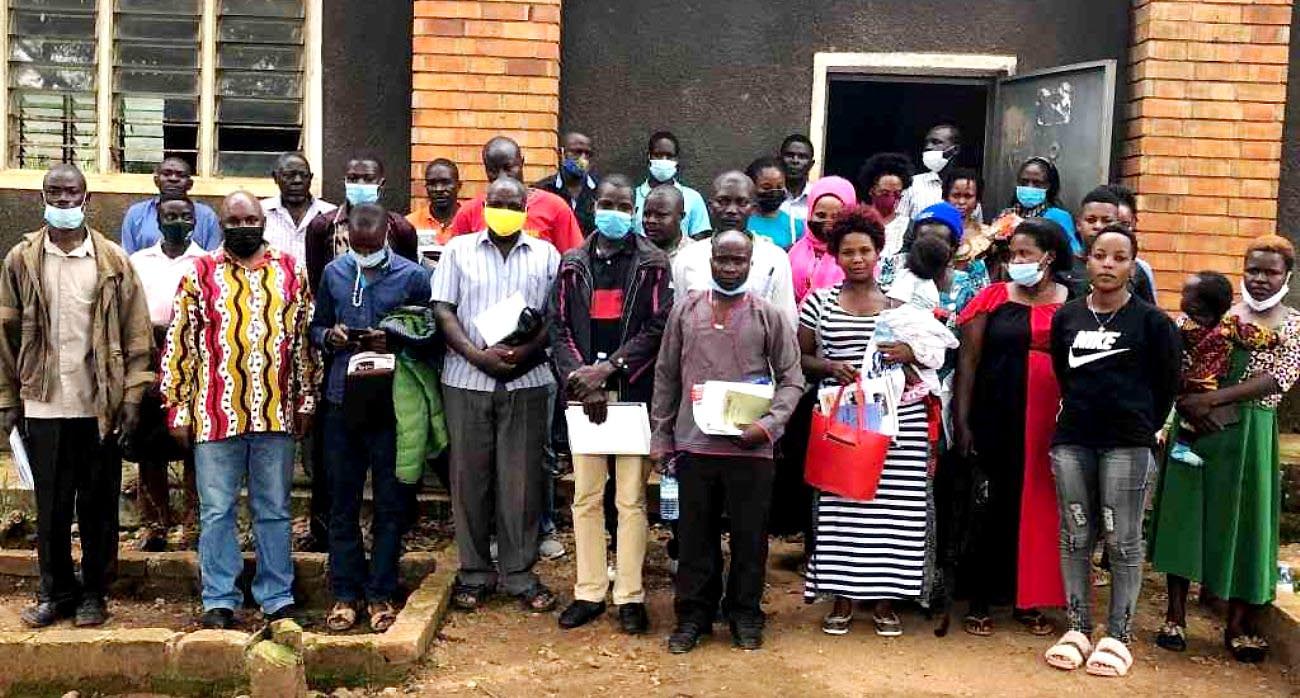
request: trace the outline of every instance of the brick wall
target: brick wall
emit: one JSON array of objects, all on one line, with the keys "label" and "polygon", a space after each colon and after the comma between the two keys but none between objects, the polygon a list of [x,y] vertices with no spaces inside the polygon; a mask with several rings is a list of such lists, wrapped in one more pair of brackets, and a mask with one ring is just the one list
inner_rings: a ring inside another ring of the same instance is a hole
[{"label": "brick wall", "polygon": [[481,192],[487,180],[481,164],[481,148],[485,141],[498,134],[511,136],[524,148],[527,181],[542,177],[556,167],[560,66],[560,0],[534,0],[530,2],[508,2],[496,0],[418,0],[414,1],[411,184],[413,199],[424,200],[423,164],[443,156],[457,162],[464,185],[462,197],[469,198]]},{"label": "brick wall", "polygon": [[1134,0],[1134,39],[1130,54],[1131,98],[1125,115],[1122,175],[1138,193],[1142,255],[1156,268],[1165,306],[1177,304],[1176,292],[1186,272],[1208,269],[1239,273],[1243,249],[1250,238],[1275,231],[1292,7],[1292,0],[1221,0],[1214,2],[1175,0]]}]

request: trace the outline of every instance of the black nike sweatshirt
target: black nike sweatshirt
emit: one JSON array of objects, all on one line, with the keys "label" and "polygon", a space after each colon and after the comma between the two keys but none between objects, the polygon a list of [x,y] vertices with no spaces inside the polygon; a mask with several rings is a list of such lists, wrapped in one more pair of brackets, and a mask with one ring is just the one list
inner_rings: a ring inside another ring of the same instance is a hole
[{"label": "black nike sweatshirt", "polygon": [[1061,392],[1061,405],[1053,444],[1104,448],[1154,446],[1156,434],[1173,404],[1178,384],[1181,359],[1180,337],[1172,320],[1161,310],[1134,296],[1114,314],[1099,314],[1105,328],[1087,306],[1086,296],[1066,303],[1053,317],[1051,332],[1051,356]]}]

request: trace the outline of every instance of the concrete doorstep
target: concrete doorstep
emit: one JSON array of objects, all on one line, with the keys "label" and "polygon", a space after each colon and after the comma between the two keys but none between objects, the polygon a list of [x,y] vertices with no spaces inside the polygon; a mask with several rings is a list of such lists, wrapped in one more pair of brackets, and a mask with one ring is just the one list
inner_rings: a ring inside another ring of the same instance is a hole
[{"label": "concrete doorstep", "polygon": [[[57,628],[39,631],[0,632],[0,696],[44,695],[70,689],[112,691],[144,689],[175,695],[218,695],[248,684],[250,648],[267,637],[264,627],[255,632],[204,630],[186,633],[161,628],[103,629]],[[294,649],[310,683],[326,686],[355,685],[374,680],[394,680],[410,669],[424,655],[441,625],[448,607],[456,568],[440,555],[440,564],[429,564],[422,582],[412,591],[393,626],[387,632],[338,636],[306,632],[301,633],[301,646]],[[21,571],[25,551],[0,551],[0,575]]]}]

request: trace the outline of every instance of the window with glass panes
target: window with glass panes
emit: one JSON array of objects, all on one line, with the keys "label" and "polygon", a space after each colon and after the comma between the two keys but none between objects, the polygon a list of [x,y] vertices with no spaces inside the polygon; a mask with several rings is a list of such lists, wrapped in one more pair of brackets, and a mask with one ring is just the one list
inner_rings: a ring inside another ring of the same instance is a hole
[{"label": "window with glass panes", "polygon": [[165,157],[178,156],[189,161],[199,175],[265,176],[278,154],[303,147],[306,15],[319,0],[6,0],[7,57],[6,167],[20,169],[44,169],[54,162],[73,162],[93,173],[149,173]]}]

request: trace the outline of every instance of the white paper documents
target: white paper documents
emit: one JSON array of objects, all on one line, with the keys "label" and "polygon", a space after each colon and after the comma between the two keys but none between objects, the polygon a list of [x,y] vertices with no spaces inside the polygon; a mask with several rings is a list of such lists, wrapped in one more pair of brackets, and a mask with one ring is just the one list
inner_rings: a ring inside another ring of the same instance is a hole
[{"label": "white paper documents", "polygon": [[580,403],[570,403],[566,409],[570,449],[573,454],[596,455],[649,455],[651,434],[647,406],[643,403],[613,402],[608,404],[606,421],[601,424],[593,424],[586,415]]},{"label": "white paper documents", "polygon": [[755,422],[769,410],[774,393],[774,385],[718,381],[708,381],[703,384],[693,386],[691,393],[693,416],[697,426],[706,434],[721,436],[740,436],[743,432],[743,428]]},{"label": "white paper documents", "polygon": [[9,439],[13,463],[18,476],[20,486],[25,489],[34,489],[34,481],[25,445],[17,428],[11,431]]},{"label": "white paper documents", "polygon": [[498,344],[518,328],[520,317],[527,306],[523,296],[519,291],[484,310],[473,320],[475,326],[485,343],[485,348]]}]

